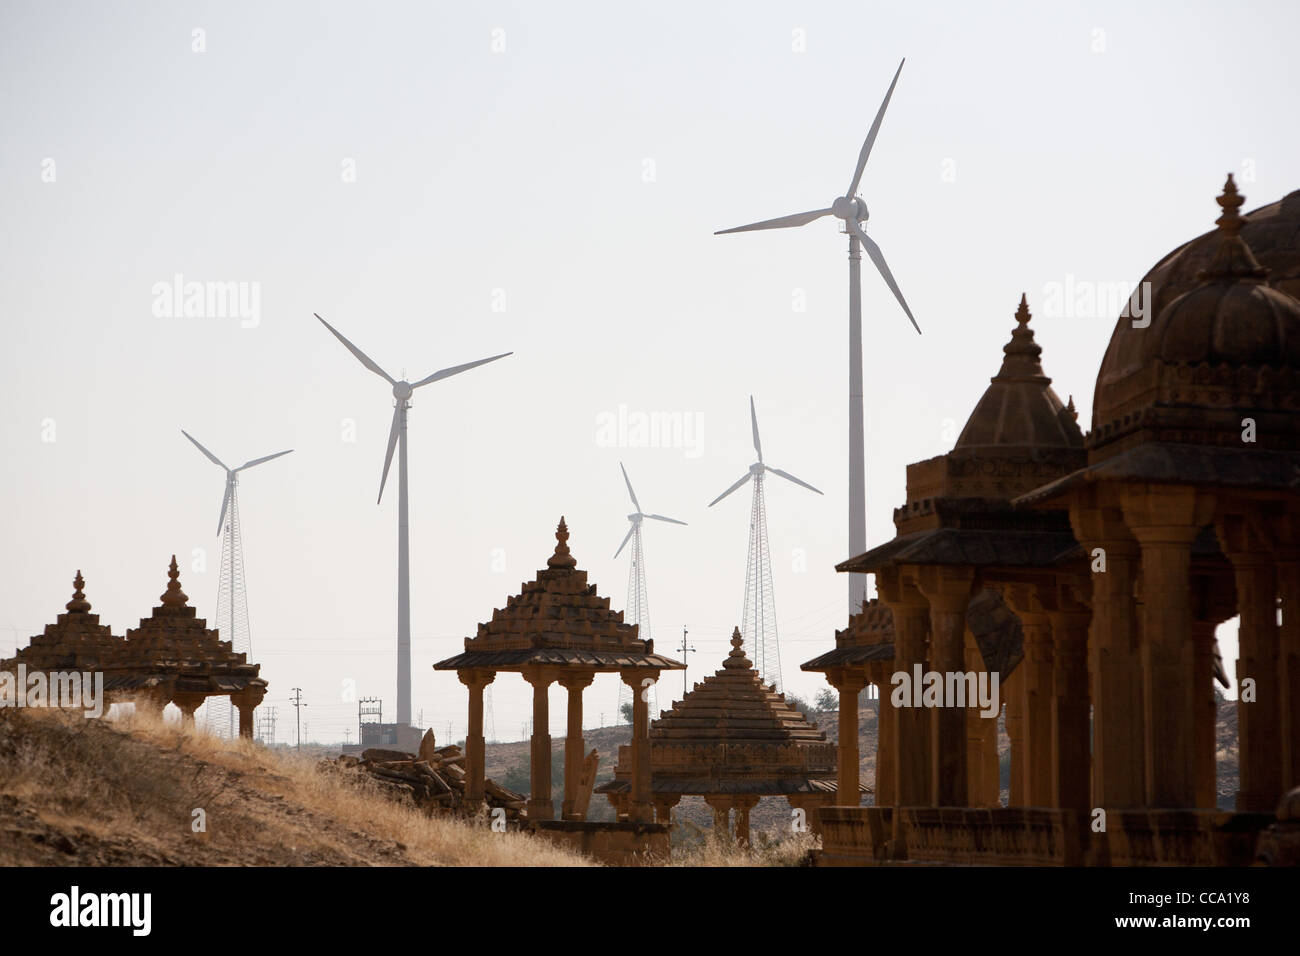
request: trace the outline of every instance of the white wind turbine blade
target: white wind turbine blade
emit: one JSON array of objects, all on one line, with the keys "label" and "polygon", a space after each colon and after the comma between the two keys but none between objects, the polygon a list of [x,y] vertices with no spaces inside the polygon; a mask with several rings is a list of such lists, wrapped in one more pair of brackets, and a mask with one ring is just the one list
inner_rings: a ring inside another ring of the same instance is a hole
[{"label": "white wind turbine blade", "polygon": [[217,530],[217,534],[220,535],[224,526],[224,522],[233,489],[233,483],[228,479],[223,498]]},{"label": "white wind turbine blade", "polygon": [[615,560],[627,544],[635,530],[635,523],[629,529],[625,537],[614,555]]},{"label": "white wind turbine blade", "polygon": [[857,190],[869,156],[880,128],[882,121],[905,60],[905,57],[900,64],[869,131],[861,151],[852,181],[845,195],[850,198],[854,196]]},{"label": "white wind turbine blade", "polygon": [[640,506],[625,469],[622,463],[620,461],[620,467],[632,501],[637,512],[641,512]]},{"label": "white wind turbine blade", "polygon": [[921,330],[915,320],[887,264],[879,247],[862,229],[860,223],[850,220],[849,225],[862,243],[870,257],[916,330],[921,335]]},{"label": "white wind turbine blade", "polygon": [[717,231],[713,234],[718,235],[742,232],[802,226],[830,214],[833,209],[824,209],[800,213]]},{"label": "white wind turbine blade", "polygon": [[447,378],[465,371],[497,360],[513,354],[512,351],[487,358],[440,370],[413,384],[412,389],[417,388],[427,384]]},{"label": "white wind turbine blade", "polygon": [[753,396],[751,394],[751,413],[752,427],[754,446],[758,456],[758,461],[762,463],[762,456],[761,445],[757,423],[755,407]]},{"label": "white wind turbine blade", "polygon": [[650,514],[643,516],[647,518],[682,525],[686,525],[686,522],[656,514]]},{"label": "white wind turbine blade", "polygon": [[823,494],[820,490],[783,470],[768,466],[766,470],[812,491],[820,495]]},{"label": "white wind turbine blade", "polygon": [[737,481],[708,505],[710,507],[722,500],[750,480],[752,476],[752,472],[747,472],[742,478]]},{"label": "white wind turbine blade", "polygon": [[400,421],[404,403],[399,401],[395,407],[390,432],[377,504],[382,501],[382,495],[393,457],[394,451],[398,441],[400,428]]},{"label": "white wind turbine blade", "polygon": [[233,471],[238,472],[255,466],[261,464],[290,453],[293,450],[291,449],[249,461],[238,467]]},{"label": "white wind turbine blade", "polygon": [[317,314],[313,313],[324,326],[368,369],[379,375],[391,384],[395,384],[395,380],[379,366],[333,327]]},{"label": "white wind turbine blade", "polygon": [[186,431],[182,428],[182,434],[189,440],[212,462],[225,470],[230,471],[221,461]]}]

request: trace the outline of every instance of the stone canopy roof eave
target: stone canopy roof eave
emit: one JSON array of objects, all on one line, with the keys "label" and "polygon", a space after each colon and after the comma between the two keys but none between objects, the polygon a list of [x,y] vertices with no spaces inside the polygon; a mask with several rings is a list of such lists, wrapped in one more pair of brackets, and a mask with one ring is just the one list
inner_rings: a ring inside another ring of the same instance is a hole
[{"label": "stone canopy roof eave", "polygon": [[1065,476],[1014,499],[1011,505],[1018,508],[1063,507],[1062,499],[1070,492],[1087,483],[1107,481],[1132,482],[1136,481],[1205,486],[1292,494],[1300,489],[1300,452],[1261,451],[1242,454],[1241,449],[1167,443],[1146,443],[1131,448]]},{"label": "stone canopy roof eave", "polygon": [[861,555],[836,565],[836,570],[842,572],[872,573],[896,564],[982,566],[1029,568],[1054,567],[1077,547],[1077,543],[1070,532],[1056,532],[947,528],[938,528],[902,535]]},{"label": "stone canopy roof eave", "polygon": [[837,647],[800,665],[802,671],[823,673],[837,667],[850,666],[859,666],[877,660],[892,660],[894,653],[893,641],[867,645]]},{"label": "stone canopy roof eave", "polygon": [[653,653],[639,653],[619,650],[603,651],[586,649],[534,647],[534,648],[468,650],[433,664],[433,670],[446,671],[469,669],[486,669],[500,671],[515,671],[537,666],[575,667],[600,672],[615,672],[625,669],[685,670],[684,663]]},{"label": "stone canopy roof eave", "polygon": [[[682,796],[703,796],[737,794],[778,797],[805,794],[833,794],[838,792],[835,770],[828,770],[824,776],[792,777],[756,780],[742,777],[720,777],[699,775],[678,777],[658,775],[652,779],[651,790],[654,794]],[[619,794],[630,792],[631,784],[626,777],[614,779],[596,788],[594,793]],[[872,789],[859,781],[859,794],[873,793]]]}]

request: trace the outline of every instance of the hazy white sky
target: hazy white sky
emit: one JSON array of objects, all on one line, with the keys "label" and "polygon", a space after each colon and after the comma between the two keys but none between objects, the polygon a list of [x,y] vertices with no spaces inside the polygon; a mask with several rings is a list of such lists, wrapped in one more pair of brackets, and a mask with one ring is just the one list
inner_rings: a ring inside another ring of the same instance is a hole
[{"label": "hazy white sky", "polygon": [[[751,461],[747,398],[755,394],[767,459],[825,490],[825,498],[773,481],[767,497],[787,687],[810,697],[823,684],[796,666],[826,649],[845,620],[846,582],[831,566],[846,557],[846,242],[830,219],[799,230],[714,238],[715,229],[827,205],[847,185],[861,142],[900,57],[908,59],[862,185],[876,237],[926,334],[918,339],[871,268],[864,268],[869,542],[888,539],[907,464],[947,451],[999,362],[1021,291],[1027,292],[1047,372],[1090,422],[1093,380],[1116,313],[1046,316],[1041,307],[1051,282],[1133,283],[1167,250],[1212,226],[1224,173],[1235,170],[1249,210],[1300,185],[1300,129],[1291,118],[1300,72],[1291,48],[1300,20],[1295,4],[479,3],[5,3],[0,10],[0,440],[0,653],[55,619],[81,567],[96,611],[121,634],[155,605],[173,552],[198,613],[214,618],[222,474],[180,436],[183,426],[220,456],[240,462],[291,446],[295,454],[251,472],[240,486],[253,642],[287,741],[290,687],[303,687],[310,738],[337,739],[356,721],[343,681],[394,706],[396,494],[375,505],[391,408],[388,386],[357,364],[310,316],[317,310],[390,371],[412,377],[508,349],[514,357],[419,391],[410,417],[414,708],[440,733],[464,734],[464,687],[431,669],[545,562],[558,516],[568,516],[573,553],[619,609],[626,603],[627,553],[612,561],[630,509],[617,465],[625,461],[644,507],[690,522],[646,529],[651,615],[660,651],[690,628],[692,678],[715,670],[741,613],[749,494],[705,508]],[[175,277],[258,284],[258,319],[158,317],[153,287]],[[681,413],[698,428],[698,443],[672,448],[608,447],[597,422],[619,411]],[[530,714],[527,684],[505,675],[494,684],[496,736],[515,737]],[[615,678],[601,678],[587,695],[589,724],[614,718]],[[555,693],[552,728],[562,726],[563,695]],[[195,549],[207,549],[207,572],[193,570]]]}]

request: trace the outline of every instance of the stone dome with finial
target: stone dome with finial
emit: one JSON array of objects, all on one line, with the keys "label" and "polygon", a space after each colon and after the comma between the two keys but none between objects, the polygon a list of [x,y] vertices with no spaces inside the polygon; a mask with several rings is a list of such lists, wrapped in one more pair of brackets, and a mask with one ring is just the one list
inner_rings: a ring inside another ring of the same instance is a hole
[{"label": "stone dome with finial", "polygon": [[[1244,201],[1230,173],[1217,201],[1222,211],[1196,274],[1196,284],[1173,297],[1152,292],[1152,308],[1159,308],[1148,327],[1133,327],[1133,318],[1122,318],[1111,341],[1097,380],[1090,448],[1119,450],[1140,439],[1199,444],[1240,444],[1240,408],[1300,413],[1296,379],[1300,369],[1300,301],[1269,284],[1270,270],[1261,264],[1246,238],[1248,221],[1238,212]],[[1295,441],[1297,429],[1263,429],[1272,440],[1285,431]],[[1300,226],[1292,236],[1300,259]]]},{"label": "stone dome with finial", "polygon": [[1083,448],[1083,438],[1071,400],[1068,406],[1064,405],[1051,387],[1051,379],[1045,375],[1041,362],[1041,350],[1029,325],[1031,317],[1026,297],[1023,293],[1015,315],[1017,324],[1003,350],[1004,356],[1001,367],[970,416],[954,447],[954,452],[966,452],[986,456],[1003,451],[1017,453]]}]

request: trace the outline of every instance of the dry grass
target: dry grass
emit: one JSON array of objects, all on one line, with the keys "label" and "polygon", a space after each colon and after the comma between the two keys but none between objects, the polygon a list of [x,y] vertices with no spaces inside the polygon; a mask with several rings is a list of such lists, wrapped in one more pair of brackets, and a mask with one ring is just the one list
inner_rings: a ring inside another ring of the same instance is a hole
[{"label": "dry grass", "polygon": [[[493,833],[486,823],[428,816],[340,775],[319,772],[313,762],[270,751],[250,742],[221,740],[150,715],[136,714],[111,722],[86,720],[74,714],[50,710],[0,711],[0,863],[263,865],[590,866],[588,859],[522,833]],[[192,832],[193,809],[206,811],[207,833]]]},{"label": "dry grass", "polygon": [[820,838],[808,833],[771,840],[760,834],[756,835],[752,846],[745,847],[711,838],[688,847],[674,849],[670,866],[691,867],[791,867],[805,865],[810,851],[820,847]]}]

